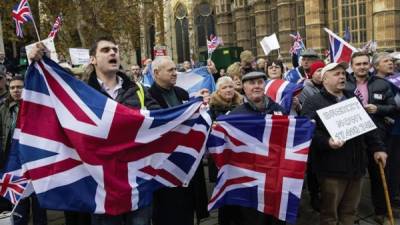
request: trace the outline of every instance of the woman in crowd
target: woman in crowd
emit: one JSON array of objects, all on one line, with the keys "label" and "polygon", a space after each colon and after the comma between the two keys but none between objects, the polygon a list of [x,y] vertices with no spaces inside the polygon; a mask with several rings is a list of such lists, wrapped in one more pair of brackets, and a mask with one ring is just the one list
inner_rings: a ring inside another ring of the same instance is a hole
[{"label": "woman in crowd", "polygon": [[268,80],[282,79],[283,78],[284,70],[284,66],[282,61],[277,59],[276,60],[272,60],[267,62],[265,68],[265,72],[267,76]]},{"label": "woman in crowd", "polygon": [[[242,104],[242,96],[234,89],[235,85],[231,77],[226,76],[219,78],[216,85],[217,89],[211,97],[210,102],[210,114],[213,121],[215,121],[218,116],[227,114],[237,106]],[[216,167],[211,157],[208,158],[209,178],[210,182],[216,182],[218,172]],[[224,212],[228,207],[224,207],[219,210],[219,224],[223,224],[222,221],[224,217]]]},{"label": "woman in crowd", "polygon": [[241,79],[241,67],[239,62],[236,62],[232,64],[227,68],[227,75],[232,79],[234,83],[234,87],[235,91],[240,92],[238,93],[243,94]]},{"label": "woman in crowd", "polygon": [[217,88],[216,92],[213,93],[210,100],[210,111],[211,117],[214,121],[219,115],[224,115],[242,103],[242,98],[240,94],[234,89],[235,85],[232,78],[226,76],[218,79],[216,86]]},{"label": "woman in crowd", "polygon": [[[276,59],[274,60],[268,61],[266,64],[265,71],[268,81],[276,80],[280,79],[281,80],[283,79],[284,69],[284,65],[282,61],[278,59]],[[290,112],[291,115],[297,115],[300,109],[300,103],[298,97],[293,97],[292,102],[292,106]],[[268,96],[270,97],[274,99],[273,96]]]}]

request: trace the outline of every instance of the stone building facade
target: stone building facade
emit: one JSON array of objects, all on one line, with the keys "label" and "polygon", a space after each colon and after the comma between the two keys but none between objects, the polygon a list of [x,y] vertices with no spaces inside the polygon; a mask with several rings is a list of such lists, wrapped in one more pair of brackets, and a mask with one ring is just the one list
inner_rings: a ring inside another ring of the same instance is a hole
[{"label": "stone building facade", "polygon": [[[289,34],[299,32],[305,41],[306,46],[317,50],[322,53],[328,46],[328,36],[322,28],[326,27],[343,37],[346,27],[351,33],[351,44],[357,47],[362,47],[370,40],[377,41],[378,50],[400,50],[400,0],[394,0],[163,0],[163,18],[154,7],[154,0],[146,0],[142,7],[141,42],[141,51],[142,57],[150,57],[153,46],[158,45],[168,46],[168,54],[172,56],[175,61],[180,62],[192,58],[196,60],[201,52],[206,51],[206,38],[211,34],[215,34],[223,38],[224,46],[236,46],[251,50],[258,57],[265,56],[259,43],[263,37],[276,33],[280,43],[281,48],[280,52],[284,59],[289,60],[289,50],[293,42]],[[277,51],[271,54],[277,55]],[[159,24],[163,24],[162,29]]]}]

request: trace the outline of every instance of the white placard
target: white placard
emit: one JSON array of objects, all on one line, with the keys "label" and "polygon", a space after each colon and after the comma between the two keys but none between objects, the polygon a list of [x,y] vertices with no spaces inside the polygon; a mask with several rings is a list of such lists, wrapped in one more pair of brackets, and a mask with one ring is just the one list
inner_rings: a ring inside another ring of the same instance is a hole
[{"label": "white placard", "polygon": [[266,55],[267,55],[273,50],[279,49],[280,47],[278,40],[275,33],[269,36],[264,37],[260,42],[262,48],[265,54]]},{"label": "white placard", "polygon": [[[55,46],[53,38],[48,38],[41,41],[47,48],[50,52],[50,58],[54,61],[58,63],[59,62],[55,47]],[[37,43],[34,43],[27,46],[25,46],[25,49],[27,56],[29,55],[29,53],[31,50]],[[31,64],[31,60],[30,60],[28,56],[28,60],[29,64]]]},{"label": "white placard", "polygon": [[89,49],[75,48],[69,48],[69,51],[72,65],[85,65],[89,64],[90,60],[89,51]]},{"label": "white placard", "polygon": [[349,99],[330,106],[316,111],[323,123],[327,129],[332,138],[339,140],[346,141],[375,129],[377,128],[374,123],[369,116],[360,103],[355,97]]}]

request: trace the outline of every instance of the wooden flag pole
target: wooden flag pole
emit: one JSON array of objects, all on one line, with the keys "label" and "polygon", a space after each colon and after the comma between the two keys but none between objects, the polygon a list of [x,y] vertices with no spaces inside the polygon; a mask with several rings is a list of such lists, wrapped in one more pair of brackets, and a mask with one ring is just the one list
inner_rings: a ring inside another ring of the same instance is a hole
[{"label": "wooden flag pole", "polygon": [[391,225],[395,225],[392,211],[390,199],[387,185],[384,171],[383,166],[381,161],[379,161],[379,168],[381,177],[384,190],[385,199],[386,201],[386,205],[387,207],[389,220]]}]

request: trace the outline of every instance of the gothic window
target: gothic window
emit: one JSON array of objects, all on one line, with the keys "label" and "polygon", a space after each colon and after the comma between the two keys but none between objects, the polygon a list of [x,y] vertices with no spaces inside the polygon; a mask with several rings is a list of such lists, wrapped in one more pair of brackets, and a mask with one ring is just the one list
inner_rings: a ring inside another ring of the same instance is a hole
[{"label": "gothic window", "polygon": [[366,0],[341,0],[342,20],[342,32],[344,33],[347,27],[349,28],[351,35],[351,41],[355,44],[362,44],[367,41],[366,22]]},{"label": "gothic window", "polygon": [[214,17],[212,13],[212,9],[208,3],[203,3],[199,5],[198,5],[196,13],[197,15],[195,20],[195,24],[197,33],[197,39],[198,47],[204,47],[208,46],[206,41],[208,37],[209,38],[211,34],[215,34],[215,24]]},{"label": "gothic window", "polygon": [[175,12],[175,19],[176,17],[175,24],[176,42],[177,50],[178,62],[182,62],[186,60],[190,60],[189,38],[188,22],[187,15],[187,11],[185,6],[181,4],[179,4]]}]

